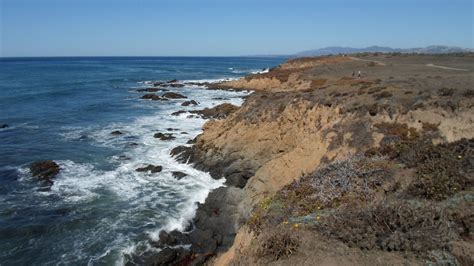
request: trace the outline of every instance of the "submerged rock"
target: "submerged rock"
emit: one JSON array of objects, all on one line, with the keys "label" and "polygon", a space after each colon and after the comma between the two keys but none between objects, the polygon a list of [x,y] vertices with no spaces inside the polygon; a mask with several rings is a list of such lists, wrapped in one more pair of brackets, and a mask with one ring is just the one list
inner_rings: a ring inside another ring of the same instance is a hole
[{"label": "submerged rock", "polygon": [[117,135],[121,135],[124,134],[120,131],[117,130],[112,132],[109,134],[117,136]]},{"label": "submerged rock", "polygon": [[181,104],[181,106],[188,106],[193,105],[195,106],[199,104],[194,100],[189,100],[191,101],[186,101]]},{"label": "submerged rock", "polygon": [[173,171],[172,173],[173,177],[179,180],[180,180],[184,177],[188,175],[184,173],[179,171]]},{"label": "submerged rock", "polygon": [[162,97],[170,99],[176,99],[187,98],[187,97],[181,94],[173,92],[167,92],[162,95]]},{"label": "submerged rock", "polygon": [[158,132],[160,133],[155,133],[153,137],[162,140],[166,141],[167,140],[172,140],[176,138],[172,135],[174,134],[168,133],[162,133]]},{"label": "submerged rock", "polygon": [[143,89],[138,89],[135,91],[140,92],[155,92],[162,91],[164,92],[169,90],[162,88],[141,88]]},{"label": "submerged rock", "polygon": [[45,181],[52,184],[53,182],[53,178],[59,173],[60,169],[59,165],[53,161],[52,160],[48,160],[46,161],[42,161],[36,162],[30,165],[30,171],[32,175],[40,180]]},{"label": "submerged rock", "polygon": [[162,171],[162,166],[157,166],[149,164],[145,167],[137,168],[136,171],[139,172],[146,172],[157,173]]},{"label": "submerged rock", "polygon": [[7,124],[0,124],[0,129],[8,128],[10,126]]}]

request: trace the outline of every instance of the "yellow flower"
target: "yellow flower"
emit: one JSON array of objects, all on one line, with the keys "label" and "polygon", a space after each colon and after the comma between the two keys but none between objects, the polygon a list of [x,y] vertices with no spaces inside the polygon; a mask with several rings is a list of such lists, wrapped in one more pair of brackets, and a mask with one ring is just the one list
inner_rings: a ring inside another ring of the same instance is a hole
[{"label": "yellow flower", "polygon": [[283,224],[287,225],[288,223],[288,221],[284,221]]},{"label": "yellow flower", "polygon": [[458,157],[458,159],[462,159],[463,158],[460,154]]},{"label": "yellow flower", "polygon": [[320,220],[320,216],[316,216],[316,220]]},{"label": "yellow flower", "polygon": [[299,226],[299,224],[297,222],[295,225],[294,223],[294,228],[298,228]]},{"label": "yellow flower", "polygon": [[318,205],[317,210],[320,210],[322,208],[319,206]]}]

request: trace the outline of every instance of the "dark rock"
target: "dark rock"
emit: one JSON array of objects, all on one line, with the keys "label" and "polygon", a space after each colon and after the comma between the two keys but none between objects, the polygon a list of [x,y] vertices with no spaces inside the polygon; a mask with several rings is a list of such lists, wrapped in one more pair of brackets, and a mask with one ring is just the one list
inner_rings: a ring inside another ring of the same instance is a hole
[{"label": "dark rock", "polygon": [[173,79],[166,82],[167,83],[176,83],[179,81],[177,79]]},{"label": "dark rock", "polygon": [[159,240],[157,243],[153,243],[153,245],[160,248],[170,246],[181,245],[188,244],[190,243],[188,235],[176,230],[169,232],[162,230],[159,234]]},{"label": "dark rock", "polygon": [[157,138],[164,141],[168,140],[172,140],[176,138],[170,133],[162,133],[158,132],[160,133],[155,133],[153,137],[156,138]]},{"label": "dark rock", "polygon": [[161,97],[155,94],[146,94],[142,96],[141,99],[146,99],[155,101],[159,100],[163,101],[167,101],[168,99]]},{"label": "dark rock", "polygon": [[52,184],[53,182],[53,178],[59,173],[60,169],[59,165],[53,161],[52,160],[48,160],[46,161],[42,161],[36,162],[30,165],[30,171],[32,175],[40,180],[45,181]]},{"label": "dark rock", "polygon": [[162,171],[162,166],[158,166],[152,165],[150,164],[145,167],[137,168],[136,171],[139,172],[146,172],[157,173]]},{"label": "dark rock", "polygon": [[188,175],[184,173],[179,171],[173,171],[172,173],[173,177],[174,177],[179,180],[180,180],[184,177]]},{"label": "dark rock", "polygon": [[172,84],[168,84],[167,86],[175,88],[180,88],[186,86],[184,84],[174,83]]},{"label": "dark rock", "polygon": [[186,101],[181,104],[181,106],[188,106],[193,105],[195,106],[199,104],[194,100],[189,100],[191,101]]},{"label": "dark rock", "polygon": [[216,251],[217,247],[217,241],[213,238],[213,234],[212,230],[208,229],[206,230],[202,230],[197,228],[189,234],[189,237],[192,244],[191,249],[192,252],[197,253],[213,253]]},{"label": "dark rock", "polygon": [[190,111],[190,113],[200,115],[202,118],[207,119],[213,118],[216,119],[221,119],[226,117],[230,114],[234,112],[238,109],[238,107],[228,103],[223,103],[225,104],[218,105],[212,108],[206,108],[202,110]]},{"label": "dark rock", "polygon": [[189,133],[183,131],[182,133],[181,131],[181,134],[186,135]]},{"label": "dark rock", "polygon": [[195,144],[197,140],[197,138],[194,138],[189,140],[188,139],[187,144]]},{"label": "dark rock", "polygon": [[173,157],[176,157],[176,159],[178,162],[185,163],[192,163],[194,160],[193,154],[194,155],[192,147],[183,146],[180,146],[173,148],[170,153]]},{"label": "dark rock", "polygon": [[187,111],[181,110],[179,111],[173,112],[171,115],[177,116],[184,113],[187,113]]},{"label": "dark rock", "polygon": [[162,88],[141,88],[143,89],[138,89],[135,91],[140,92],[156,92],[160,91],[164,92],[169,90]]},{"label": "dark rock", "polygon": [[170,99],[178,99],[187,98],[187,97],[181,94],[173,92],[167,92],[162,95],[162,97]]},{"label": "dark rock", "polygon": [[155,83],[154,81],[153,86],[157,87],[158,86],[163,86],[167,83],[160,81],[156,82]]},{"label": "dark rock", "polygon": [[118,131],[115,131],[111,132],[111,135],[115,135],[115,136],[124,134],[122,132],[117,130]]},{"label": "dark rock", "polygon": [[0,124],[0,129],[8,128],[10,126],[7,124]]},{"label": "dark rock", "polygon": [[169,248],[165,248],[159,252],[153,259],[153,265],[169,265],[176,260],[178,254],[176,250],[176,249]]},{"label": "dark rock", "polygon": [[177,131],[180,129],[172,128],[168,128],[165,130],[170,131]]}]

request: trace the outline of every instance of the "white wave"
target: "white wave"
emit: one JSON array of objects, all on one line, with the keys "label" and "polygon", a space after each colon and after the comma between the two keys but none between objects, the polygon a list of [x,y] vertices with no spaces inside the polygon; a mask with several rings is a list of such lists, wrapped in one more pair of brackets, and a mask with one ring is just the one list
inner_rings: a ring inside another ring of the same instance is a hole
[{"label": "white wave", "polygon": [[[62,136],[70,141],[85,138],[96,145],[111,147],[123,147],[132,141],[138,145],[112,157],[109,160],[118,166],[111,170],[102,170],[92,163],[80,163],[67,160],[57,161],[62,169],[50,191],[37,192],[41,195],[57,195],[67,204],[79,204],[104,200],[112,201],[114,205],[125,206],[115,217],[104,217],[96,227],[91,229],[109,235],[120,234],[103,252],[90,259],[92,265],[106,257],[118,253],[117,263],[123,263],[124,255],[152,248],[146,240],[136,240],[133,235],[122,235],[131,224],[139,228],[147,228],[143,231],[152,240],[157,240],[160,230],[183,230],[194,216],[197,207],[196,202],[203,202],[210,191],[223,185],[224,180],[213,180],[208,173],[194,169],[191,165],[179,163],[169,155],[171,149],[180,145],[185,145],[187,141],[202,132],[202,127],[206,120],[199,118],[188,119],[189,112],[178,116],[169,115],[173,112],[180,110],[193,110],[207,108],[226,102],[236,105],[242,104],[242,97],[251,92],[239,92],[185,88],[174,89],[188,96],[188,99],[170,101],[155,106],[146,101],[146,105],[157,109],[153,114],[135,118],[132,122],[122,123],[112,123],[104,127],[93,126],[81,128],[75,127],[63,128]],[[149,164],[163,166],[162,172],[154,174],[138,172],[134,169]],[[152,136],[157,132],[166,132],[171,133],[177,138],[170,141],[161,141]],[[180,102],[191,99],[198,101],[199,106],[180,107]],[[178,181],[172,174],[176,170],[188,175]],[[85,235],[78,238],[78,249],[84,241]],[[115,136],[110,133],[116,130],[122,131],[123,135]],[[168,128],[178,129],[169,132]],[[123,160],[121,156],[128,159]]]}]

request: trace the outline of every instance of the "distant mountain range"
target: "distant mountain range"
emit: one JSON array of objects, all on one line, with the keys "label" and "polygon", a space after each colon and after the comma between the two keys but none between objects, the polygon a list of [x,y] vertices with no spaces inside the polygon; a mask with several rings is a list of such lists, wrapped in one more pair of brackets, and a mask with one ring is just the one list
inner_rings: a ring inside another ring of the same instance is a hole
[{"label": "distant mountain range", "polygon": [[403,53],[409,53],[432,54],[438,54],[459,53],[474,52],[474,49],[465,48],[449,46],[435,45],[431,46],[416,48],[410,48],[406,49],[376,46],[372,46],[364,48],[340,47],[329,47],[311,50],[300,52],[295,55],[299,57],[306,56],[317,56],[333,54],[347,54],[356,53],[371,52],[392,53],[396,52]]}]

